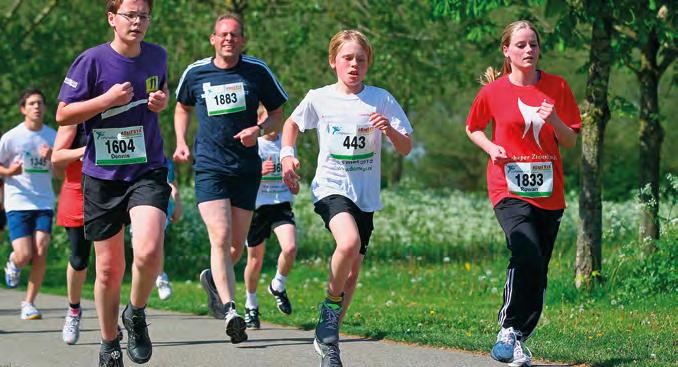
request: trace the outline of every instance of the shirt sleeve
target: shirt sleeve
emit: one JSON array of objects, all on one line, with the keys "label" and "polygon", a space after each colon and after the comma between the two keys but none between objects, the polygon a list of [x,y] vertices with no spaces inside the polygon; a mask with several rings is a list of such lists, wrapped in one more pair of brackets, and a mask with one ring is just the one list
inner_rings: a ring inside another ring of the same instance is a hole
[{"label": "shirt sleeve", "polygon": [[484,87],[479,92],[474,101],[468,114],[466,124],[471,132],[484,130],[491,119],[491,112],[488,101],[486,88]]},{"label": "shirt sleeve", "polygon": [[413,129],[410,122],[401,106],[399,104],[393,95],[386,91],[385,92],[385,97],[383,101],[382,110],[382,114],[388,118],[392,127],[402,134],[410,135],[412,133]]},{"label": "shirt sleeve", "polygon": [[556,111],[563,122],[568,126],[578,133],[581,127],[581,114],[575,98],[567,82],[563,79],[562,84],[562,93],[560,94],[559,103],[556,107]]},{"label": "shirt sleeve", "polygon": [[93,58],[89,57],[87,53],[83,53],[77,58],[71,66],[64,80],[59,93],[58,99],[63,102],[70,103],[88,100],[92,98],[93,91],[96,80],[97,70],[97,66]]},{"label": "shirt sleeve", "polygon": [[180,80],[176,91],[176,95],[177,101],[184,105],[190,106],[194,106],[196,101],[195,99],[195,95],[191,87],[193,83],[193,74],[194,73],[190,72],[191,67],[189,66],[184,72]]},{"label": "shirt sleeve", "polygon": [[262,67],[264,70],[262,79],[261,94],[261,101],[265,108],[269,111],[275,110],[284,104],[288,99],[288,95],[278,80],[265,63]]},{"label": "shirt sleeve", "polygon": [[11,164],[10,159],[13,157],[9,157],[9,148],[8,146],[9,142],[5,133],[0,139],[0,164],[7,168]]},{"label": "shirt sleeve", "polygon": [[305,97],[295,109],[290,117],[298,126],[301,132],[305,131],[306,129],[310,129],[317,128],[319,118],[314,108],[312,103],[313,95],[313,91],[309,91]]}]

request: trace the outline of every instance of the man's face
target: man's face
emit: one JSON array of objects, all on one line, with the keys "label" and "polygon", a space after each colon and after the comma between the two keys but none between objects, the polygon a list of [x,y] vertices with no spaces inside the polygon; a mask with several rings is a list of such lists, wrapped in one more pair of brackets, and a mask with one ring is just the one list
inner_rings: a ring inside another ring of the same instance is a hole
[{"label": "man's face", "polygon": [[45,104],[43,99],[41,95],[37,94],[34,94],[29,96],[26,100],[24,105],[20,109],[21,113],[29,120],[36,122],[42,122],[44,117],[45,108]]},{"label": "man's face", "polygon": [[146,0],[124,0],[116,13],[108,13],[108,21],[111,27],[113,27],[118,38],[127,43],[140,43],[143,39],[150,23],[150,10]]},{"label": "man's face", "polygon": [[243,34],[239,24],[235,19],[223,19],[216,24],[214,33],[210,37],[210,42],[214,47],[217,56],[224,58],[231,59],[239,57],[245,45],[246,40]]}]

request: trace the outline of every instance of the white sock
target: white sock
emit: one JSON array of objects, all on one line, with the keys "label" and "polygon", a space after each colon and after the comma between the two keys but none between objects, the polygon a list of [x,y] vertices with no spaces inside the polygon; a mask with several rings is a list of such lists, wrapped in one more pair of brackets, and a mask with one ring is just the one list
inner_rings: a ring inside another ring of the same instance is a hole
[{"label": "white sock", "polygon": [[13,261],[10,256],[8,259],[8,262],[13,271],[21,270]]},{"label": "white sock", "polygon": [[283,276],[280,272],[277,272],[275,277],[274,278],[271,283],[271,286],[275,291],[280,292],[285,290],[285,285],[287,278],[287,276]]},{"label": "white sock", "polygon": [[257,296],[256,292],[252,293],[246,292],[246,300],[245,307],[249,309],[251,309],[258,308],[259,304],[258,303]]}]

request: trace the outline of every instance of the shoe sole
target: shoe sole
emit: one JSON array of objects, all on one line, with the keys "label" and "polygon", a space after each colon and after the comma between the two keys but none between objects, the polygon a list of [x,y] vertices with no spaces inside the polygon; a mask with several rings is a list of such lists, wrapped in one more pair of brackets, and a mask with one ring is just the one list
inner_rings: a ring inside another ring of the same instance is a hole
[{"label": "shoe sole", "polygon": [[219,299],[217,290],[213,289],[207,278],[207,273],[211,271],[208,269],[204,269],[200,274],[200,282],[202,287],[208,296],[208,310],[210,315],[217,319],[223,319],[227,316],[220,309],[222,306]]},{"label": "shoe sole", "polygon": [[21,319],[24,320],[38,320],[42,318],[42,316],[40,315],[31,315],[33,316],[23,317],[22,315]]},{"label": "shoe sole", "polygon": [[279,311],[284,314],[289,315],[292,313],[291,306],[290,308],[290,312],[286,312],[282,309],[280,307],[277,303],[277,298],[273,293],[271,286],[269,285],[268,289],[268,293],[273,296],[276,300],[276,306]]},{"label": "shoe sole", "polygon": [[313,341],[314,349],[318,355],[322,358],[323,356],[323,354],[318,341],[315,337],[314,339],[314,343]]},{"label": "shoe sole", "polygon": [[234,317],[227,323],[226,328],[226,334],[231,338],[231,343],[236,344],[246,341],[248,337],[245,331],[246,327],[244,319],[241,317]]},{"label": "shoe sole", "polygon": [[493,351],[491,351],[490,355],[492,359],[493,359],[499,362],[504,363],[509,363],[513,362],[513,358],[505,359],[500,358],[493,353]]}]

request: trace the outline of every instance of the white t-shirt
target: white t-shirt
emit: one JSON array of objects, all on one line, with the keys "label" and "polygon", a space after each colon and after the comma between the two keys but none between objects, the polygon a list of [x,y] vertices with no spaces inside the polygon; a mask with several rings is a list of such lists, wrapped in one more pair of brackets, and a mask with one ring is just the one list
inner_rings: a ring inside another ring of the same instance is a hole
[{"label": "white t-shirt", "polygon": [[57,131],[45,125],[38,131],[31,131],[22,122],[0,138],[0,164],[7,168],[15,161],[22,161],[22,174],[4,177],[5,183],[4,201],[6,211],[21,210],[52,210],[54,203],[54,194],[52,186],[52,166],[49,159],[39,158],[39,147],[44,144],[48,146],[53,147]]},{"label": "white t-shirt", "polygon": [[380,165],[382,133],[368,122],[370,114],[374,112],[380,113],[389,119],[391,126],[401,133],[410,135],[412,131],[411,125],[403,110],[392,95],[384,89],[366,85],[360,93],[347,95],[337,90],[335,85],[329,85],[318,89],[310,90],[291,115],[292,120],[296,122],[302,132],[308,129],[318,128],[319,152],[316,173],[311,185],[312,196],[314,202],[333,194],[341,195],[353,201],[362,211],[373,212],[383,207],[380,201]]},{"label": "white t-shirt", "polygon": [[275,171],[263,176],[262,177],[256,201],[256,209],[263,205],[271,205],[286,202],[293,203],[293,195],[287,186],[282,180],[282,166],[279,158],[281,146],[281,139],[279,134],[275,141],[268,140],[263,137],[258,137],[258,153],[263,163],[270,157],[274,163]]}]

